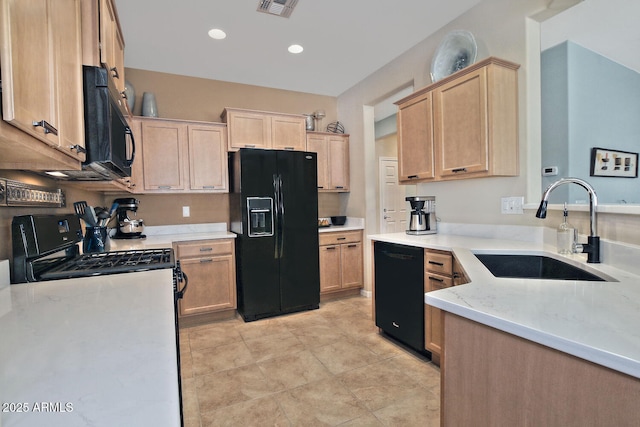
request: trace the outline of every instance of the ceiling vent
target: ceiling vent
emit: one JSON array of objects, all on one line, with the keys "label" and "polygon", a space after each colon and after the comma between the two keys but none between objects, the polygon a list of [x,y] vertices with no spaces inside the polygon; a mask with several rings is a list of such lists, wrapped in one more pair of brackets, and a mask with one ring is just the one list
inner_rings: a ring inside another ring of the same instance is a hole
[{"label": "ceiling vent", "polygon": [[288,18],[297,4],[298,0],[259,0],[257,11],[274,15],[283,17]]}]

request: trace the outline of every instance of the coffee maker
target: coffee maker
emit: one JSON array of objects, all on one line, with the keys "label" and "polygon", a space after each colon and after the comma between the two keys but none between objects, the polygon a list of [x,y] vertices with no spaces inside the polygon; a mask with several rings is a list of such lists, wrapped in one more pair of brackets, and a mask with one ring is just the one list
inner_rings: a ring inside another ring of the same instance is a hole
[{"label": "coffee maker", "polygon": [[131,219],[129,216],[129,212],[133,213],[134,217],[137,216],[137,212],[140,201],[134,198],[120,198],[114,200],[114,203],[118,203],[118,207],[116,211],[117,221],[117,230],[112,238],[117,239],[139,239],[147,237],[142,232],[144,228],[144,223],[142,219]]},{"label": "coffee maker", "polygon": [[435,209],[435,196],[410,196],[405,198],[405,200],[410,202],[411,208],[409,223],[409,228],[405,233],[412,235],[435,234],[437,231]]}]

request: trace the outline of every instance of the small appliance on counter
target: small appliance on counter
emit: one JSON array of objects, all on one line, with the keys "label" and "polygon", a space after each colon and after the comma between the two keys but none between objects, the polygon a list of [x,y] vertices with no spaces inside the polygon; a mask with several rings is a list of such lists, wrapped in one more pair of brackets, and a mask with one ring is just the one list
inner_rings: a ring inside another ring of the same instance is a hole
[{"label": "small appliance on counter", "polygon": [[435,234],[437,231],[435,209],[435,196],[410,196],[405,198],[405,200],[410,202],[411,210],[409,224],[409,228],[405,233],[412,235]]},{"label": "small appliance on counter", "polygon": [[114,200],[114,204],[118,202],[118,207],[116,212],[117,216],[117,230],[112,239],[139,239],[147,237],[142,232],[144,228],[144,223],[142,219],[131,219],[129,216],[129,211],[133,212],[135,218],[140,201],[134,198],[120,198]]}]

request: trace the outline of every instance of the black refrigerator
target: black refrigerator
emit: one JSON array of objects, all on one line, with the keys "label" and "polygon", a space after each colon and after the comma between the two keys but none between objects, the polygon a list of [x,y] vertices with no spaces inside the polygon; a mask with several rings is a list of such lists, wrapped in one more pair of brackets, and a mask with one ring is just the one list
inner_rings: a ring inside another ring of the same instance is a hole
[{"label": "black refrigerator", "polygon": [[320,294],[318,224],[317,153],[296,151],[249,149],[244,148],[229,154],[230,192],[230,228],[236,235],[236,274],[238,311],[246,322],[281,314],[319,308]]}]

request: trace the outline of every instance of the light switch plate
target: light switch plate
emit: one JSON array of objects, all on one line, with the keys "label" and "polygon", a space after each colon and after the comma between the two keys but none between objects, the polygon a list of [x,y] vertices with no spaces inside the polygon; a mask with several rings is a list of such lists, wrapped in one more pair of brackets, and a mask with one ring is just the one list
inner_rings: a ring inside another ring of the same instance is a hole
[{"label": "light switch plate", "polygon": [[182,216],[185,217],[190,217],[190,207],[188,206],[183,206],[182,209]]},{"label": "light switch plate", "polygon": [[505,197],[501,198],[501,214],[523,214],[524,198],[523,196],[518,196],[514,197]]}]

